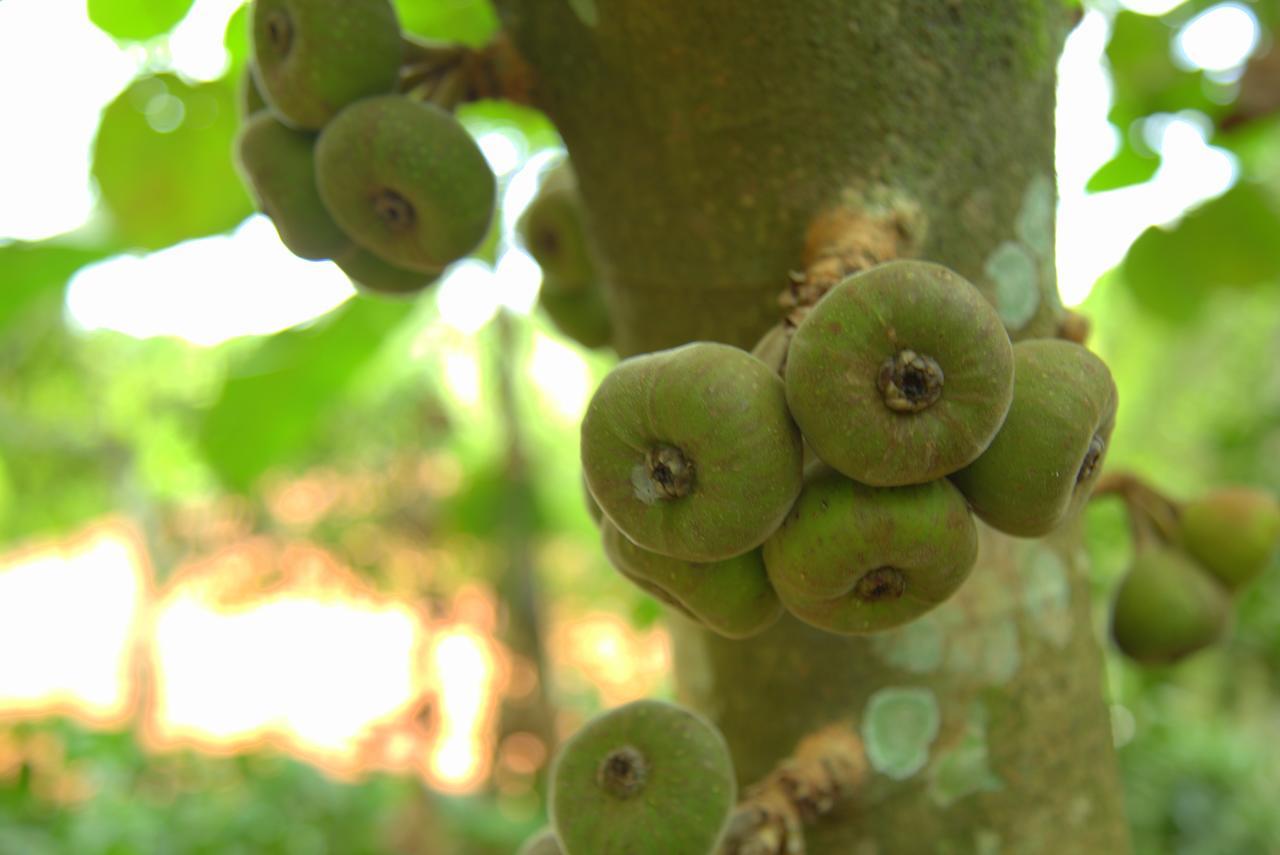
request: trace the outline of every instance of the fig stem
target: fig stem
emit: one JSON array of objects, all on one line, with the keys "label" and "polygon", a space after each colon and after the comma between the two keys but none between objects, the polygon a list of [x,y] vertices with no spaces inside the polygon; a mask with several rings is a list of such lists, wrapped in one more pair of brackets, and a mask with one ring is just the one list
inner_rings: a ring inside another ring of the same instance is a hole
[{"label": "fig stem", "polygon": [[891,410],[902,413],[919,413],[932,405],[943,395],[944,375],[941,366],[930,356],[918,353],[908,348],[899,351],[882,363],[877,378],[877,386],[887,407]]}]

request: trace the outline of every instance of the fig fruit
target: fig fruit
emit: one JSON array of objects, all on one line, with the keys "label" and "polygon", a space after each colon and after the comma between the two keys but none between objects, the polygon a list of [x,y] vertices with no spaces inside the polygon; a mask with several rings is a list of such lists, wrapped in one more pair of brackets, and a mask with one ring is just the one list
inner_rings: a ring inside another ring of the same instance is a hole
[{"label": "fig fruit", "polygon": [[689,561],[716,561],[742,554],[760,545],[777,527],[794,501],[802,483],[802,450],[800,434],[787,411],[782,382],[766,365],[742,350],[719,343],[699,342],[622,361],[608,374],[591,399],[581,426],[581,456],[588,487],[607,517],[634,543],[660,554]]},{"label": "fig fruit", "polygon": [[412,294],[422,290],[436,281],[441,273],[429,273],[401,268],[382,259],[375,253],[358,246],[353,246],[334,261],[359,289],[382,294]]},{"label": "fig fruit", "polygon": [[251,62],[244,69],[238,90],[238,103],[240,107],[241,120],[245,120],[263,110],[268,109],[268,105],[263,97],[255,79]]},{"label": "fig fruit", "polygon": [[800,497],[777,532],[764,544],[763,553],[770,581],[786,609],[806,623],[837,634],[864,634],[889,629],[914,620],[949,598],[967,578],[975,562],[978,547],[976,526],[962,496],[945,478],[919,485],[879,488],[859,484],[828,467],[812,469]]},{"label": "fig fruit", "polygon": [[526,840],[518,851],[516,855],[563,855],[564,851],[552,829],[548,828],[535,834]]},{"label": "fig fruit", "polygon": [[598,271],[588,246],[585,211],[578,192],[576,179],[567,160],[563,160],[546,172],[539,190],[521,217],[517,227],[522,244],[539,264],[547,281],[552,284],[551,290],[562,292],[595,287],[598,280]]},{"label": "fig fruit", "polygon": [[979,517],[992,526],[1013,536],[1034,537],[1048,533],[1081,507],[1098,479],[1115,419],[1118,393],[1109,371],[1101,360],[1081,345],[1058,339],[1033,339],[1014,344],[1015,371],[1014,398],[1006,420],[986,451],[975,462],[951,476]]},{"label": "fig fruit", "polygon": [[919,261],[894,261],[867,269],[845,279],[818,302],[794,331],[786,359],[785,375],[788,404],[804,436],[820,459],[850,478],[876,487],[929,482],[959,469],[978,457],[999,429],[1010,406],[1013,389],[1012,345],[996,311],[973,285],[943,266]]},{"label": "fig fruit", "polygon": [[255,0],[252,24],[254,67],[262,94],[281,118],[297,128],[319,130],[346,105],[368,96],[391,92],[397,86],[402,55],[401,31],[390,0]]},{"label": "fig fruit", "polygon": [[554,325],[562,334],[588,348],[600,348],[610,345],[613,337],[612,320],[602,291],[596,286],[565,290],[544,274],[542,286],[538,296],[539,303]]},{"label": "fig fruit", "polygon": [[336,221],[355,241],[396,266],[434,274],[471,252],[486,235],[494,205],[496,180],[478,146],[456,118],[437,107],[394,95],[365,98],[344,109],[323,129],[316,146],[316,178],[321,198]]},{"label": "fig fruit", "polygon": [[736,794],[734,771],[725,740],[713,726],[695,713],[668,703],[642,700],[615,709],[591,720],[564,744],[551,770],[549,810],[554,828],[566,855],[707,855],[714,850],[725,828]]},{"label": "fig fruit", "polygon": [[1119,649],[1132,659],[1145,664],[1168,664],[1179,660],[1211,644],[1221,636],[1227,624],[1230,604],[1228,594],[1197,566],[1189,556],[1173,547],[1159,546],[1145,549],[1139,553],[1117,590],[1112,615],[1112,635]]},{"label": "fig fruit", "polygon": [[262,210],[270,217],[286,247],[298,257],[315,260],[332,258],[351,247],[351,240],[334,221],[320,199],[315,180],[314,159],[314,139],[311,135],[285,127],[266,111],[250,116],[236,137],[237,164],[246,185]]},{"label": "fig fruit", "polygon": [[703,563],[690,562],[664,556],[635,545],[606,519],[601,524],[604,552],[615,568],[643,589],[720,635],[737,640],[759,634],[777,621],[783,609],[769,582],[763,559],[758,549],[722,561]]},{"label": "fig fruit", "polygon": [[1266,569],[1280,544],[1280,506],[1275,497],[1266,491],[1245,487],[1230,487],[1217,490],[1183,505],[1179,514],[1179,527],[1182,544],[1191,556],[1230,591],[1236,591],[1248,584]]}]

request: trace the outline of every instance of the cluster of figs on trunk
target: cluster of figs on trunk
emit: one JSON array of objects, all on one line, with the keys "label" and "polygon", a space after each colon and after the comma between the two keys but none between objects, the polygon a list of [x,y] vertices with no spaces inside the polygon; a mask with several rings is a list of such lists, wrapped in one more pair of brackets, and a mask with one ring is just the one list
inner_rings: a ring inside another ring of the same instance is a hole
[{"label": "cluster of figs on trunk", "polygon": [[782,347],[768,334],[754,352],[705,341],[625,359],[604,379],[587,408],[581,427],[581,456],[588,495],[599,511],[605,551],[616,568],[635,583],[701,624],[729,638],[743,638],[767,629],[784,610],[817,628],[840,634],[869,634],[909,622],[948,599],[964,583],[978,556],[977,518],[996,529],[1022,538],[1044,535],[1080,509],[1099,475],[1118,406],[1116,389],[1105,363],[1081,345],[1057,338],[1012,342],[996,312],[975,286],[945,267],[924,261],[898,260],[870,267],[839,282],[810,309]]},{"label": "cluster of figs on trunk", "polygon": [[394,294],[415,293],[436,280],[447,266],[470,253],[487,234],[495,200],[496,179],[473,138],[449,111],[397,92],[407,48],[391,0],[256,0],[251,14],[253,59],[243,98],[244,122],[236,140],[236,165],[261,210],[271,218],[285,246],[301,259],[332,260],[363,290]]},{"label": "cluster of figs on trunk", "polygon": [[[1111,616],[1111,633],[1119,650],[1145,666],[1171,664],[1211,645],[1222,637],[1229,623],[1233,598],[1271,564],[1280,545],[1280,501],[1264,490],[1242,486],[1223,487],[1182,503],[1171,503],[1172,524],[1162,529],[1135,519],[1136,554],[1116,593]],[[1130,507],[1131,515],[1143,515],[1141,507]]]},{"label": "cluster of figs on trunk", "polygon": [[738,793],[731,755],[721,733],[700,715],[676,705],[655,700],[639,700],[598,715],[575,733],[561,748],[551,768],[549,790],[550,826],[526,840],[518,855],[704,855],[716,851],[726,829]]}]

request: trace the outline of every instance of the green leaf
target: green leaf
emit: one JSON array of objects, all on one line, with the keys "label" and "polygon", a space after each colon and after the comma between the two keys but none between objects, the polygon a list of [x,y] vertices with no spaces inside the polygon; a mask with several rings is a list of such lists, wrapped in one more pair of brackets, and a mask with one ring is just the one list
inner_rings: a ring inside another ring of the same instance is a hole
[{"label": "green leaf", "polygon": [[411,302],[357,298],[348,302],[314,326],[282,332],[268,338],[232,370],[219,397],[206,414],[199,435],[200,447],[212,467],[227,486],[244,492],[271,466],[289,465],[304,458],[320,438],[325,421],[340,403],[345,390],[361,369],[372,361],[389,333],[414,309]]},{"label": "green leaf", "polygon": [[193,4],[193,0],[88,0],[88,14],[91,21],[109,35],[122,40],[143,41],[166,33],[183,19]]},{"label": "green leaf", "polygon": [[1280,281],[1280,216],[1276,199],[1258,184],[1242,182],[1223,195],[1193,210],[1172,228],[1151,227],[1132,245],[1124,263],[1124,276],[1137,300],[1151,312],[1173,320],[1191,320],[1207,293],[1220,287],[1244,287]]},{"label": "green leaf", "polygon": [[1141,154],[1128,145],[1124,145],[1114,157],[1095,172],[1086,185],[1086,191],[1092,193],[1102,192],[1143,183],[1151,179],[1159,168],[1161,160],[1158,156],[1145,155]]},{"label": "green leaf", "polygon": [[1138,119],[1158,113],[1174,113],[1192,108],[1214,118],[1226,111],[1221,85],[1207,79],[1201,71],[1185,71],[1174,64],[1171,43],[1177,31],[1170,20],[1123,11],[1115,17],[1106,55],[1111,68],[1114,86],[1114,100],[1108,119],[1124,132]]},{"label": "green leaf", "polygon": [[434,0],[428,3],[417,0],[393,0],[402,27],[406,32],[434,39],[462,42],[476,47],[487,41],[498,30],[498,21],[491,3],[486,0]]},{"label": "green leaf", "polygon": [[251,6],[246,3],[238,8],[229,19],[224,34],[224,45],[230,56],[230,67],[233,72],[237,72],[247,64],[251,57],[250,28],[249,16]]},{"label": "green leaf", "polygon": [[226,79],[212,83],[191,85],[168,73],[136,80],[105,109],[94,148],[93,172],[102,194],[102,202],[111,215],[121,238],[130,245],[152,250],[187,239],[227,231],[253,211],[232,163],[232,144],[238,122],[235,101],[235,83]]},{"label": "green leaf", "polygon": [[0,287],[0,329],[15,321],[33,301],[46,294],[60,293],[72,274],[80,268],[108,255],[112,250],[106,247],[81,248],[48,243],[19,243],[0,246],[0,270],[4,270],[3,283]]}]

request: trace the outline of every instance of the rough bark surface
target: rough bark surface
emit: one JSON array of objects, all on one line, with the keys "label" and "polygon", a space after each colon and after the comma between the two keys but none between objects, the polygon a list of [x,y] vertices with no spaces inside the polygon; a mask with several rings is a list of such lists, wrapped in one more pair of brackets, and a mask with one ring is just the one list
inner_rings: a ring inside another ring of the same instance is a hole
[{"label": "rough bark surface", "polygon": [[[1017,336],[1050,334],[1058,318],[1052,256],[1054,68],[1067,19],[1056,3],[1021,0],[715,0],[661,4],[651,0],[498,0],[505,23],[538,76],[535,98],[559,126],[578,172],[624,355],[706,338],[749,347],[780,315],[776,297],[803,261],[813,222],[835,211],[892,222],[913,255],[944,263],[979,285]],[[1128,845],[1077,532],[1064,531],[1045,541],[1019,541],[984,530],[979,566],[957,598],[928,618],[894,633],[863,639],[838,638],[787,620],[757,640],[731,643],[687,625],[677,626],[677,675],[682,699],[709,714],[727,735],[743,782],[759,778],[804,735],[834,720],[854,721],[863,734],[874,775],[862,800],[809,832],[809,853],[1123,853]]]}]

